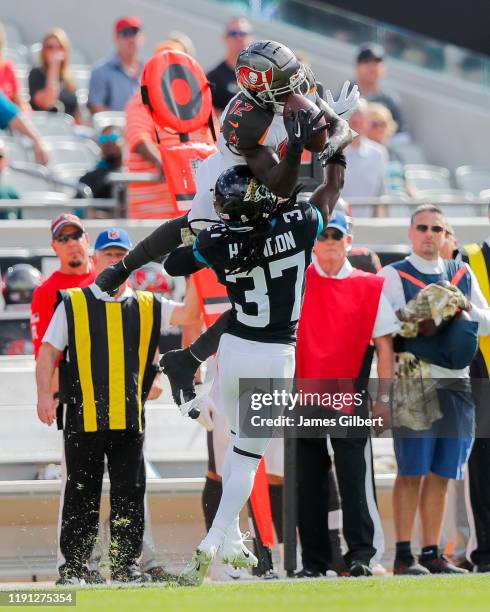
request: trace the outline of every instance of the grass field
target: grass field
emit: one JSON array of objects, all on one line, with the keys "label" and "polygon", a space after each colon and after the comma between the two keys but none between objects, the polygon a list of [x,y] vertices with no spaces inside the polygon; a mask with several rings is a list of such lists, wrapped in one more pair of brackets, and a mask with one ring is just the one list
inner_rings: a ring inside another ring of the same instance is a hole
[{"label": "grass field", "polygon": [[76,607],[62,607],[66,610],[114,611],[121,612],[171,611],[180,612],[306,612],[310,611],[351,612],[420,612],[449,612],[458,611],[477,612],[490,610],[490,576],[466,576],[462,577],[390,578],[291,581],[207,584],[199,588],[166,587],[78,589]]}]

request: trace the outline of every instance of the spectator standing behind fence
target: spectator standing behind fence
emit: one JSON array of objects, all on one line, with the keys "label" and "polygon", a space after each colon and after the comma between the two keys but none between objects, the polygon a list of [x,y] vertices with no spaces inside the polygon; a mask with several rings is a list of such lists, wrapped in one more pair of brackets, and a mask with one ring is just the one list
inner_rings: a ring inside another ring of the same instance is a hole
[{"label": "spectator standing behind fence", "polygon": [[11,60],[5,58],[5,49],[7,45],[7,40],[4,26],[0,21],[0,88],[7,97],[10,100],[18,106],[23,109],[27,106],[22,97],[19,83],[14,64]]},{"label": "spectator standing behind fence", "polygon": [[35,158],[38,163],[46,165],[48,161],[48,155],[45,149],[39,134],[18,106],[9,100],[1,90],[0,92],[0,130],[4,130],[8,128],[19,132],[31,141]]},{"label": "spectator standing behind fence", "polygon": [[252,27],[248,20],[244,16],[230,20],[226,25],[224,39],[226,50],[226,58],[206,75],[212,88],[213,105],[219,117],[232,97],[238,93],[237,79],[235,73],[235,67],[238,56],[242,50],[246,48],[252,41]]},{"label": "spectator standing behind fence", "polygon": [[[353,269],[346,257],[352,243],[346,217],[342,212],[335,210],[326,228],[319,236],[315,245],[313,262],[307,270],[304,300],[298,329],[297,352],[297,370],[298,384],[304,379],[368,379],[374,350],[377,355],[377,370],[381,381],[373,411],[382,413],[389,408],[389,392],[393,369],[393,348],[391,334],[399,328],[397,318],[387,299],[382,294],[383,281],[375,275]],[[384,550],[384,538],[375,495],[371,439],[365,435],[354,438],[343,432],[342,437],[332,437],[336,473],[342,502],[343,532],[348,548],[345,560],[351,576],[372,576],[371,564],[380,558]],[[326,438],[304,438],[297,439],[299,486],[298,525],[302,548],[303,568],[301,577],[313,577],[325,574],[330,560],[330,546],[328,530],[328,474],[331,464]]]},{"label": "spectator standing behind fence", "polygon": [[[345,199],[365,197],[370,198],[380,197],[386,193],[386,179],[388,159],[388,154],[384,146],[369,139],[366,135],[368,127],[367,102],[361,98],[358,108],[349,119],[349,126],[359,134],[345,151],[347,162],[347,167],[342,195]],[[361,217],[382,216],[384,212],[382,206],[360,205],[352,206],[352,213],[354,218]]]},{"label": "spectator standing behind fence", "polygon": [[381,81],[386,73],[386,66],[384,61],[385,51],[383,47],[374,43],[366,43],[359,48],[356,60],[355,70],[356,74],[352,84],[357,84],[362,97],[368,101],[381,103],[389,109],[397,125],[397,135],[404,133],[407,138],[407,129],[400,103],[399,97],[393,92],[385,90],[381,85]]},{"label": "spectator standing behind fence", "polygon": [[123,111],[133,93],[138,90],[143,64],[139,56],[143,42],[143,35],[141,27],[141,20],[135,16],[123,17],[116,22],[114,29],[116,52],[114,56],[97,64],[93,69],[91,74],[87,106],[93,114],[98,112],[110,110]]},{"label": "spectator standing behind fence", "polygon": [[[411,401],[398,412],[400,418],[414,420],[413,409],[419,409],[426,422],[422,426],[399,426],[394,429],[394,445],[398,471],[393,490],[393,500],[396,547],[394,573],[399,575],[448,574],[465,573],[462,569],[453,566],[439,550],[441,532],[445,511],[447,489],[449,480],[462,478],[473,442],[474,418],[474,403],[469,385],[469,367],[472,357],[462,353],[466,339],[473,332],[466,330],[462,336],[457,327],[452,336],[439,333],[430,337],[421,335],[419,327],[416,337],[396,337],[395,350],[398,354],[398,370],[401,383],[414,381],[408,393]],[[384,267],[380,273],[385,277],[383,292],[395,311],[401,310],[428,284],[451,280],[461,306],[478,325],[478,334],[488,334],[490,330],[490,311],[475,276],[465,264],[442,259],[439,254],[444,241],[445,220],[440,209],[431,205],[424,205],[417,208],[412,216],[409,231],[412,254],[403,260]],[[411,549],[411,537],[417,511],[420,515],[422,552],[417,563]],[[422,378],[433,380],[434,387],[420,389]],[[429,407],[429,393],[432,393],[432,401]]]},{"label": "spectator standing behind fence", "polygon": [[39,61],[40,65],[31,70],[28,77],[30,98],[33,110],[39,110],[66,113],[74,117],[76,123],[81,123],[81,120],[76,93],[76,85],[70,73],[70,44],[67,34],[60,28],[55,28],[43,37]]}]

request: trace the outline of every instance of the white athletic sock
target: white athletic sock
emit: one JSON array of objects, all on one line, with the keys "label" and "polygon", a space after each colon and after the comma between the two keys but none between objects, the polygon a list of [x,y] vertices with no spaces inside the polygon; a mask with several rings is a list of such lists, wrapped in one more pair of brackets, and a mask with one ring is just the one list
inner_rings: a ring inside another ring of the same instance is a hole
[{"label": "white athletic sock", "polygon": [[[230,441],[224,458],[222,480],[223,486],[227,481],[231,473],[231,469],[232,459],[234,454],[233,449],[236,437],[235,434],[231,434]],[[241,539],[241,533],[239,525],[239,514],[233,520],[227,531],[227,535],[226,536],[227,540],[236,541]]]},{"label": "white athletic sock", "polygon": [[251,493],[257,469],[260,459],[255,457],[250,457],[233,452],[230,464],[231,472],[227,479],[223,484],[223,490],[221,500],[210,532],[215,528],[227,532],[234,521],[238,532],[238,520],[239,514],[244,505],[247,501]]},{"label": "white athletic sock", "polygon": [[235,443],[236,438],[235,434],[231,434],[230,439],[225,455],[223,463],[222,484],[224,485],[228,479],[231,473],[231,468],[232,458],[234,453],[233,450]]}]

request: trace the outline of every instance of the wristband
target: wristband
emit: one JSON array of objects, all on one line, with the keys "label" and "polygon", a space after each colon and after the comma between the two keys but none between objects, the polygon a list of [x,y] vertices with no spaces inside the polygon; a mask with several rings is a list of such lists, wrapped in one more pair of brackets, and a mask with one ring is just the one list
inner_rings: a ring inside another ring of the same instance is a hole
[{"label": "wristband", "polygon": [[329,158],[325,163],[324,165],[335,164],[340,165],[345,169],[347,164],[346,159],[343,153],[339,152],[337,152]]}]

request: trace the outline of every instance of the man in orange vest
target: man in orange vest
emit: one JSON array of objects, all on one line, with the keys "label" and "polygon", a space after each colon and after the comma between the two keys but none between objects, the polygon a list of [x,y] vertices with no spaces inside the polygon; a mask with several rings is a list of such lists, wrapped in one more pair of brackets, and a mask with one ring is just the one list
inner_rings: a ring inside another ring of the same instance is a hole
[{"label": "man in orange vest", "polygon": [[[383,279],[373,274],[354,269],[346,257],[352,243],[345,214],[335,210],[326,228],[319,236],[315,245],[313,262],[307,270],[305,294],[298,331],[297,354],[297,377],[299,386],[302,379],[349,379],[368,378],[373,355],[372,342],[377,356],[377,366],[380,385],[373,412],[383,413],[389,402],[388,390],[393,371],[393,351],[391,334],[399,328],[395,313],[382,293]],[[331,437],[343,515],[343,530],[348,549],[345,560],[351,576],[372,576],[371,567],[384,551],[384,539],[375,495],[371,441],[364,433],[363,437]],[[299,484],[298,526],[302,547],[303,569],[298,575],[302,577],[319,577],[325,574],[331,561],[328,525],[328,477],[331,464],[326,438],[309,438],[297,439]]]}]

